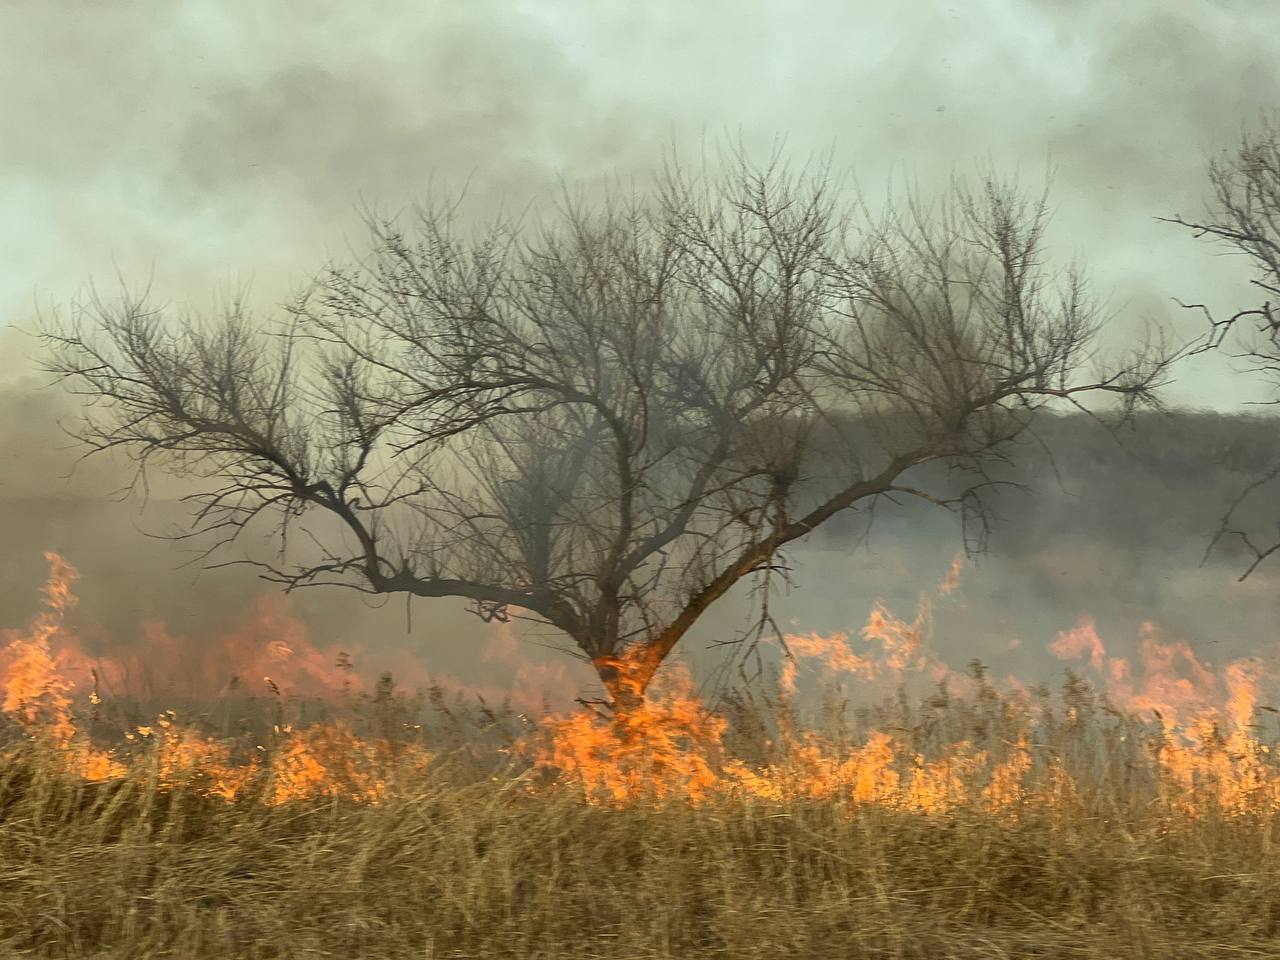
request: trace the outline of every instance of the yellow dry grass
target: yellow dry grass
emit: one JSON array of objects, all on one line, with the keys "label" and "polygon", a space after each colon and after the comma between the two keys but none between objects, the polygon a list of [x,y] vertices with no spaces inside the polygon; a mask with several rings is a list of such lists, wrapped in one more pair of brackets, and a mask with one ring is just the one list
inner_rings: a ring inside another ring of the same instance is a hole
[{"label": "yellow dry grass", "polygon": [[[993,810],[980,801],[930,813],[888,803],[724,795],[592,805],[570,787],[535,785],[527,767],[495,775],[473,761],[447,760],[390,782],[376,803],[316,798],[274,805],[247,793],[228,803],[200,784],[158,777],[154,765],[133,762],[123,776],[92,783],[70,771],[55,745],[30,739],[9,751],[0,770],[0,951],[6,956],[128,958],[691,958],[1235,958],[1280,956],[1280,865],[1275,854],[1276,822],[1270,807],[1241,815],[1206,804],[1200,816],[1187,816],[1183,797],[1132,788],[1102,766],[1079,758],[1071,790]],[[1087,743],[1077,731],[1051,747],[1063,757]]]},{"label": "yellow dry grass", "polygon": [[[1127,713],[1071,673],[1056,700],[1046,689],[999,691],[976,662],[967,678],[950,673],[927,698],[899,694],[851,711],[841,688],[828,689],[813,717],[800,716],[793,670],[727,697],[710,713],[678,674],[648,706],[611,725],[582,714],[534,722],[505,710],[398,696],[386,677],[372,697],[312,705],[283,698],[221,703],[222,731],[210,711],[153,713],[125,700],[75,701],[51,651],[70,593],[49,588],[49,610],[6,647],[12,661],[0,723],[0,957],[67,958],[681,958],[1095,958],[1280,958],[1280,868],[1275,849],[1280,811],[1280,753],[1273,708],[1258,701],[1258,669],[1229,664],[1222,685],[1200,667],[1204,688],[1227,693],[1221,707],[1199,706],[1179,722],[1164,700],[1124,689]],[[841,648],[798,637],[800,652]],[[1078,630],[1061,643],[1093,640]]]}]

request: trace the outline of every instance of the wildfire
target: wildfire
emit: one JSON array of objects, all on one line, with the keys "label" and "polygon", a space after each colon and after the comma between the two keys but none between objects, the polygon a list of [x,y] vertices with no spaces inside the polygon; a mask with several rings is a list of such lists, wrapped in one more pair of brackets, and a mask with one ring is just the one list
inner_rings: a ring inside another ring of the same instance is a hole
[{"label": "wildfire", "polygon": [[[125,664],[88,658],[65,625],[65,613],[77,602],[72,590],[78,574],[62,557],[49,552],[50,575],[44,588],[45,608],[21,631],[5,631],[0,678],[4,690],[3,711],[19,722],[30,738],[52,748],[68,771],[91,781],[111,780],[141,769],[163,786],[193,785],[209,795],[231,800],[252,792],[271,805],[316,797],[344,797],[372,803],[384,794],[390,777],[402,768],[425,769],[430,755],[410,744],[398,749],[384,742],[358,738],[342,723],[315,723],[303,730],[276,723],[266,744],[259,744],[246,756],[238,756],[234,740],[216,738],[179,722],[173,710],[166,711],[149,724],[138,724],[122,731],[123,746],[105,749],[94,745],[73,709],[76,684],[67,673],[89,674],[95,682],[88,702],[96,709],[103,702],[98,689],[101,676],[122,679],[130,674]],[[266,641],[259,656],[294,679],[313,680],[328,675],[317,652],[294,630]],[[160,626],[148,625],[147,635],[163,646],[168,637]],[[243,634],[231,637],[232,648],[247,646]],[[268,676],[263,681],[279,697],[280,687]],[[277,609],[260,604],[259,610],[275,616]],[[350,681],[344,677],[344,692],[350,691]],[[294,625],[276,616],[277,624]]]},{"label": "wildfire", "polygon": [[[1061,633],[1049,649],[1066,660],[1087,655],[1091,670],[1100,678],[1110,700],[1122,711],[1153,716],[1164,734],[1153,742],[1152,751],[1165,780],[1170,801],[1190,812],[1208,796],[1224,811],[1240,813],[1261,807],[1275,807],[1280,799],[1280,773],[1272,761],[1271,748],[1257,737],[1254,719],[1260,705],[1263,665],[1256,659],[1231,661],[1219,673],[1201,661],[1185,642],[1162,642],[1154,624],[1144,623],[1141,631],[1140,662],[1137,668],[1126,658],[1109,656],[1091,618],[1084,617],[1074,629]],[[1275,712],[1275,708],[1262,706],[1263,710]]]},{"label": "wildfire", "polygon": [[123,767],[112,758],[110,752],[96,749],[79,738],[72,716],[71,684],[64,678],[51,646],[62,637],[65,613],[77,601],[71,591],[77,576],[76,571],[58,555],[51,552],[45,555],[50,565],[50,574],[44,587],[45,609],[34,618],[24,633],[3,632],[3,639],[7,641],[3,654],[5,683],[3,709],[22,723],[26,729],[50,743],[64,759],[69,769],[88,779],[102,779],[123,774]]},{"label": "wildfire", "polygon": [[[725,720],[704,710],[685,676],[652,694],[641,708],[614,722],[582,713],[546,721],[548,740],[537,762],[581,789],[588,800],[603,804],[675,796],[698,802],[717,795],[745,795],[773,801],[796,799],[871,803],[932,812],[976,807],[996,814],[1080,801],[1079,779],[1104,762],[1122,762],[1132,769],[1143,763],[1159,799],[1186,815],[1212,810],[1239,813],[1280,807],[1280,773],[1270,748],[1254,735],[1262,668],[1256,661],[1234,661],[1218,673],[1202,663],[1185,643],[1163,643],[1150,623],[1142,627],[1140,668],[1108,654],[1090,618],[1059,634],[1048,649],[1065,660],[1085,658],[1106,696],[1101,711],[1122,721],[1091,744],[1069,743],[1079,769],[1069,769],[1065,751],[1038,744],[1055,724],[1060,737],[1080,737],[1082,706],[1066,703],[1065,717],[1057,720],[1035,706],[1025,686],[1011,680],[998,692],[978,669],[972,677],[955,673],[930,647],[933,602],[925,595],[911,621],[898,618],[885,606],[876,604],[860,634],[861,648],[846,634],[786,636],[779,686],[782,701],[767,761],[752,764],[727,755]],[[883,694],[914,680],[937,685],[936,716],[902,716],[867,730],[858,744],[798,726],[789,705],[797,690],[804,660],[828,677]],[[968,738],[927,736],[961,695],[987,710],[1008,732],[978,747]],[[944,597],[956,591],[961,565],[958,559],[935,591]],[[1125,749],[1120,757],[1106,757],[1108,735]],[[1142,722],[1154,717],[1154,730]]]},{"label": "wildfire", "polygon": [[[1091,791],[1115,790],[1107,803],[1162,803],[1180,815],[1239,815],[1280,810],[1280,765],[1257,724],[1266,675],[1260,660],[1236,660],[1216,670],[1182,642],[1163,640],[1153,625],[1143,625],[1136,662],[1109,654],[1094,622],[1086,617],[1049,643],[1050,653],[1078,665],[1091,680],[1069,679],[1060,708],[1012,680],[997,688],[978,664],[966,675],[953,670],[932,650],[933,598],[925,595],[909,621],[876,604],[859,634],[794,634],[781,639],[777,698],[754,702],[751,724],[701,702],[688,671],[669,668],[635,707],[610,716],[590,709],[547,716],[511,748],[511,762],[539,774],[524,781],[530,789],[574,789],[590,804],[617,805],[653,800],[705,804],[724,797],[880,805],[941,815],[967,808],[1002,817],[1086,802]],[[166,788],[190,788],[227,801],[254,798],[270,805],[321,798],[376,804],[397,788],[432,776],[433,755],[424,744],[386,729],[379,735],[360,734],[346,719],[286,720],[282,684],[290,688],[327,687],[330,700],[347,702],[357,687],[345,652],[328,661],[278,605],[263,601],[256,609],[258,627],[241,630],[205,662],[223,664],[232,653],[245,657],[241,674],[263,676],[270,722],[255,733],[203,721],[184,723],[173,709],[111,730],[106,721],[112,691],[138,671],[126,662],[88,657],[67,624],[77,572],[52,552],[43,608],[23,630],[4,631],[0,667],[3,712],[27,741],[44,745],[71,774],[91,781],[143,776]],[[858,728],[802,723],[799,690],[814,681],[860,703]],[[179,641],[154,623],[145,636],[162,649]],[[961,567],[955,562],[934,595],[955,592]],[[905,691],[912,685],[934,691],[914,706]],[[499,639],[509,656],[516,641],[505,633]]]}]

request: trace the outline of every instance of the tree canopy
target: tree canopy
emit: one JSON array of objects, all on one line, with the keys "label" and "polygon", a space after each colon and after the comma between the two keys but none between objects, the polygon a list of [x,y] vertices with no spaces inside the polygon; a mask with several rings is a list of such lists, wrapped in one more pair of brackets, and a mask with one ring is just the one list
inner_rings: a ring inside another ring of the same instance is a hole
[{"label": "tree canopy", "polygon": [[[877,213],[838,190],[826,170],[734,159],[696,175],[672,165],[641,195],[615,188],[597,203],[566,194],[551,217],[501,218],[482,230],[464,226],[457,204],[429,204],[397,219],[368,215],[369,245],[364,256],[329,265],[277,319],[259,322],[234,300],[217,316],[172,318],[145,298],[92,299],[44,329],[48,367],[87,401],[77,435],[94,450],[125,448],[138,462],[209,481],[193,499],[193,535],[207,537],[211,557],[260,564],[264,575],[289,587],[339,585],[373,593],[466,598],[483,618],[528,617],[558,629],[595,665],[616,706],[635,703],[662,662],[706,610],[744,579],[762,587],[758,633],[769,629],[768,595],[786,548],[838,514],[889,496],[915,497],[963,512],[980,540],[987,472],[1043,408],[1110,396],[1121,415],[1152,398],[1174,355],[1143,344],[1103,362],[1095,349],[1106,320],[1080,268],[1047,264],[1048,199],[988,173],[931,202],[913,194]],[[233,555],[244,529],[272,521],[283,539],[272,558]],[[916,467],[938,461],[969,479],[959,487],[918,484]]]}]

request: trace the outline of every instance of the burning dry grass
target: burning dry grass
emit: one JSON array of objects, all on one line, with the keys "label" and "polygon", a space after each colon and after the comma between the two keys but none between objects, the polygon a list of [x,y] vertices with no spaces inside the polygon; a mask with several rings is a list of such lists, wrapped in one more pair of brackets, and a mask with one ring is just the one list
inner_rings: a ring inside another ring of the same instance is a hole
[{"label": "burning dry grass", "polygon": [[[980,957],[1271,957],[1280,955],[1280,872],[1275,855],[1280,773],[1261,714],[1262,667],[1240,662],[1215,672],[1183,648],[1147,635],[1140,664],[1110,657],[1088,621],[1054,641],[1060,655],[1083,658],[1107,694],[1073,675],[1058,694],[994,686],[980,665],[955,676],[928,650],[928,605],[909,623],[877,609],[861,639],[796,637],[772,693],[739,694],[710,712],[675,673],[644,710],[610,724],[585,713],[548,719],[536,729],[511,713],[456,709],[439,698],[423,712],[384,686],[340,715],[305,723],[299,705],[275,700],[255,727],[227,733],[170,712],[127,726],[93,690],[83,695],[60,671],[59,639],[74,572],[55,557],[45,613],[8,639],[6,702],[10,734],[0,771],[0,948],[18,957]],[[898,695],[853,710],[832,687],[817,715],[803,718],[795,691],[806,659],[835,665],[850,682],[898,684]],[[913,675],[934,684],[923,697],[906,693]]]},{"label": "burning dry grass", "polygon": [[95,784],[67,776],[46,756],[30,751],[8,761],[0,793],[5,828],[0,832],[1,936],[9,954],[48,957],[793,957],[1275,957],[1280,926],[1280,893],[1269,819],[1188,820],[1156,807],[1109,816],[1078,799],[997,819],[975,810],[936,815],[884,806],[719,797],[695,809],[682,802],[615,808],[583,805],[566,792],[529,793],[518,780],[463,782],[440,776],[372,806],[331,801],[272,807],[252,802],[227,803],[184,787],[165,789],[136,776]]}]

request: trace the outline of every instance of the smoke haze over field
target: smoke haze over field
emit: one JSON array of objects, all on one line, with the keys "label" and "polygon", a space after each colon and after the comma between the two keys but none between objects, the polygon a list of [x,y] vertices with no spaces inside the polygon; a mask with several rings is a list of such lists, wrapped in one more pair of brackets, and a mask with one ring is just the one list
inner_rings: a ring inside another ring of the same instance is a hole
[{"label": "smoke haze over field", "polygon": [[[1272,41],[1280,14],[1266,3],[1013,4],[917,5],[663,3],[612,13],[577,3],[341,4],[154,3],[52,5],[15,2],[2,9],[6,138],[3,228],[10,259],[0,295],[11,322],[28,320],[33,290],[58,303],[90,276],[109,286],[115,264],[135,283],[152,271],[164,294],[201,303],[220,281],[252,278],[261,304],[276,302],[358,232],[353,209],[360,197],[396,208],[424,194],[433,178],[447,190],[471,179],[474,196],[522,205],[566,175],[571,181],[652,172],[667,142],[692,151],[701,137],[738,136],[758,148],[785,134],[794,156],[833,147],[837,169],[851,168],[874,198],[893,167],[931,181],[984,157],[1034,178],[1054,163],[1061,247],[1085,256],[1131,326],[1143,311],[1165,312],[1171,295],[1228,305],[1239,275],[1153,216],[1197,211],[1204,197],[1203,160],[1274,103],[1278,80]],[[1218,406],[1248,391],[1208,361],[1178,389],[1186,402]],[[1175,314],[1178,327],[1191,331],[1199,318]]]},{"label": "smoke haze over field", "polygon": [[[175,571],[181,552],[137,531],[161,529],[176,487],[162,483],[153,513],[106,498],[126,477],[117,462],[80,463],[54,425],[76,409],[31,369],[34,343],[6,325],[31,326],[35,306],[62,308],[90,277],[109,295],[118,269],[132,287],[153,277],[160,298],[204,307],[217,287],[249,281],[261,312],[289,296],[327,257],[360,244],[359,200],[397,210],[429,191],[469,187],[479,209],[521,205],[556,188],[557,176],[588,184],[608,175],[647,177],[671,144],[687,156],[728,136],[761,151],[783,134],[793,156],[831,149],[837,170],[852,169],[873,203],[893,171],[932,184],[985,158],[1034,182],[1053,164],[1057,250],[1082,256],[1118,313],[1107,343],[1121,343],[1154,316],[1184,339],[1200,331],[1201,317],[1175,308],[1169,298],[1203,301],[1220,313],[1249,301],[1246,273],[1154,216],[1197,213],[1206,197],[1204,162],[1262,110],[1280,106],[1280,6],[1260,2],[903,4],[662,2],[621,7],[573,2],[367,3],[9,2],[0,9],[0,85],[4,120],[0,236],[7,254],[0,294],[0,532],[0,626],[18,622],[33,608],[45,549],[60,549],[83,570],[83,615],[117,636],[153,616],[220,629],[235,622],[258,589],[242,571]],[[1169,517],[1118,525],[1158,473],[1077,474],[1077,495],[1058,494],[1050,472],[1036,478],[1041,497],[1014,509],[987,562],[967,575],[955,622],[974,655],[988,656],[1017,638],[1036,650],[1088,608],[1124,633],[1142,618],[1173,623],[1204,642],[1258,637],[1275,618],[1274,573],[1234,586],[1232,563],[1194,567],[1239,473],[1186,461],[1178,470],[1204,473],[1204,483],[1170,484]],[[908,605],[944,573],[958,540],[947,520],[912,512],[901,536],[883,519],[868,550],[841,552],[834,563],[810,546],[785,609],[801,629],[856,629],[878,595]],[[473,654],[490,637],[455,604],[416,604],[414,638],[404,638],[404,606],[394,601],[376,615],[344,593],[300,597],[297,608],[325,644],[356,633],[397,636],[447,672],[494,671]],[[1167,396],[1174,404],[1233,412],[1264,388],[1212,356],[1183,367]],[[725,610],[703,632],[728,629],[739,621]],[[1113,539],[1088,543],[1078,531],[1108,528]],[[475,640],[468,650],[447,642],[459,633]],[[1082,525],[1082,510],[1104,519]]]}]

